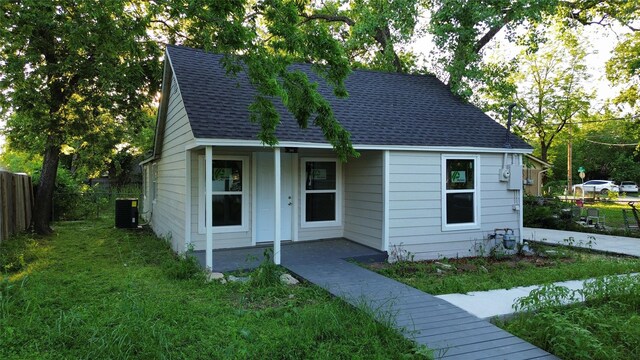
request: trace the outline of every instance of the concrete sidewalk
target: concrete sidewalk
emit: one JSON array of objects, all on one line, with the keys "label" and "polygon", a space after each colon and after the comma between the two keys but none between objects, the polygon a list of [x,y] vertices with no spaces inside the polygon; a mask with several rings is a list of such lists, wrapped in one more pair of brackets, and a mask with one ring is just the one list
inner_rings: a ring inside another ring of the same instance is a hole
[{"label": "concrete sidewalk", "polygon": [[531,240],[551,244],[555,244],[568,245],[570,241],[573,246],[614,253],[640,257],[640,238],[633,238],[627,237],[586,233],[525,227],[524,230],[524,240]]},{"label": "concrete sidewalk", "polygon": [[[512,314],[515,312],[512,306],[518,298],[528,296],[531,291],[540,287],[540,285],[521,287],[478,292],[470,292],[466,294],[454,294],[438,295],[436,297],[444,300],[482,319],[488,319],[497,316],[503,316]],[[569,281],[554,283],[554,285],[563,286],[573,290],[578,290],[583,288],[584,279]],[[633,274],[635,277],[639,274]]]},{"label": "concrete sidewalk", "polygon": [[[473,315],[483,319],[488,319],[497,316],[509,315],[514,313],[513,305],[518,298],[528,296],[531,291],[540,287],[538,284],[532,286],[477,292],[470,292],[466,294],[454,294],[438,295],[437,297],[465,310]],[[570,281],[555,283],[555,285],[564,286],[572,290],[582,289],[583,280]]]}]

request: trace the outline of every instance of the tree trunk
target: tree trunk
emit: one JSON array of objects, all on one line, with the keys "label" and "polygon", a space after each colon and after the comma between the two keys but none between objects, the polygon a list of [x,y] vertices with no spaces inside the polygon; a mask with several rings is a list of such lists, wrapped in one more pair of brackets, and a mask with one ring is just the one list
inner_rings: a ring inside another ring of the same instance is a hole
[{"label": "tree trunk", "polygon": [[50,226],[52,208],[53,204],[53,193],[55,185],[60,155],[60,147],[56,145],[50,135],[44,156],[39,185],[36,193],[34,215],[34,229],[38,234],[47,235],[53,232]]}]

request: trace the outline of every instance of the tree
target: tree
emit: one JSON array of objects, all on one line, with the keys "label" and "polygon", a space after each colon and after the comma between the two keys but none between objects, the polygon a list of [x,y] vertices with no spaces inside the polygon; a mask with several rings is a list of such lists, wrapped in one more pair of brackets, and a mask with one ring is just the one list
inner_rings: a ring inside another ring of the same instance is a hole
[{"label": "tree", "polygon": [[7,134],[12,148],[39,152],[43,155],[43,159],[34,212],[34,226],[37,233],[50,234],[49,217],[61,150],[71,139],[85,139],[107,120],[114,126],[125,123],[134,128],[140,117],[140,109],[157,90],[157,80],[160,76],[159,47],[146,36],[146,21],[130,10],[130,3],[113,0],[102,1],[99,6],[88,0],[63,1],[13,0],[0,0],[0,62],[1,70],[0,89],[5,95],[2,99],[2,109],[10,109],[15,114],[7,119]]},{"label": "tree", "polygon": [[344,46],[352,64],[356,66],[396,72],[408,72],[413,65],[413,58],[410,53],[401,51],[397,46],[405,44],[409,41],[414,33],[420,8],[418,0],[339,0],[324,2],[310,6],[301,12],[300,16],[304,18],[303,22],[311,22],[324,23],[329,29],[335,38],[339,39]]},{"label": "tree", "polygon": [[257,137],[268,145],[276,145],[275,131],[281,119],[272,101],[279,98],[304,129],[312,122],[319,127],[342,159],[357,155],[351,144],[350,135],[335,118],[328,101],[321,96],[305,73],[287,70],[296,59],[314,63],[314,70],[332,86],[336,96],[348,96],[343,81],[349,73],[349,61],[340,42],[333,37],[328,28],[306,20],[300,15],[309,9],[309,3],[302,1],[279,0],[259,1],[237,0],[216,2],[197,0],[187,2],[105,0],[98,6],[91,0],[0,0],[0,91],[4,94],[0,106],[5,114],[14,113],[8,118],[7,133],[12,147],[44,154],[33,225],[38,233],[50,234],[49,217],[61,149],[65,146],[78,150],[101,134],[111,139],[104,144],[111,144],[119,138],[118,127],[124,123],[128,129],[135,129],[142,118],[142,108],[156,94],[160,76],[160,49],[154,38],[180,39],[187,44],[200,44],[203,48],[225,54],[223,64],[231,75],[244,70],[258,93],[251,107],[251,121],[261,124],[261,130]]},{"label": "tree", "polygon": [[[573,161],[576,166],[583,166],[586,171],[586,180],[593,179],[612,179],[618,181],[632,180],[637,181],[640,177],[640,154],[633,149],[639,140],[632,130],[635,125],[631,121],[618,117],[613,113],[608,111],[602,114],[593,115],[581,122],[580,127],[576,127],[572,135],[573,145]],[[566,175],[567,151],[566,143],[569,139],[567,133],[561,135],[549,151],[553,159],[553,173],[556,180],[564,179]],[[580,181],[576,170],[572,173],[573,181]]]},{"label": "tree", "polygon": [[[521,0],[517,1],[505,0],[480,0],[474,1],[452,0],[427,0],[428,6],[432,11],[429,28],[441,53],[438,60],[448,75],[447,81],[452,90],[464,97],[469,97],[472,93],[472,82],[482,79],[484,72],[482,65],[484,49],[503,29],[507,29],[507,39],[528,47],[535,51],[540,43],[545,41],[544,33],[538,25],[545,23],[549,25],[560,24],[573,27],[590,25],[609,26],[614,23],[632,27],[633,21],[640,19],[640,5],[637,1],[617,0]],[[526,31],[519,34],[515,31],[517,26],[524,26]]]},{"label": "tree", "polygon": [[568,32],[558,32],[558,39],[549,44],[550,46],[535,53],[523,52],[514,62],[521,64],[516,72],[494,72],[507,77],[499,81],[487,81],[487,88],[482,91],[489,100],[488,109],[497,111],[509,103],[515,102],[519,111],[519,121],[514,124],[515,132],[536,144],[536,149],[542,161],[548,161],[548,153],[557,135],[567,127],[571,126],[570,122],[580,116],[587,117],[593,94],[586,93],[582,86],[588,77],[584,60],[586,53],[582,44],[583,40]]},{"label": "tree", "polygon": [[[636,135],[636,139],[640,139],[640,107],[640,29],[636,29],[634,32],[625,36],[624,40],[617,45],[614,51],[614,55],[607,63],[606,69],[607,77],[613,84],[621,87],[620,93],[612,102],[622,108],[622,112],[632,116],[635,120],[635,126],[631,131]],[[640,140],[638,140],[638,150],[640,150]]]}]

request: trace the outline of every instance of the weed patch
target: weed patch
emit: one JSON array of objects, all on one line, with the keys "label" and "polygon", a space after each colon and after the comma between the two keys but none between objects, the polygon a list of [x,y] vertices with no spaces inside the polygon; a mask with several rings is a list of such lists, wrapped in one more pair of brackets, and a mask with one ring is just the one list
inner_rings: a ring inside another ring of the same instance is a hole
[{"label": "weed patch", "polygon": [[436,261],[401,261],[393,264],[381,263],[363,265],[374,271],[412,286],[431,294],[463,293],[543,284],[569,280],[578,280],[608,275],[640,272],[640,259],[629,257],[600,254],[588,250],[572,249],[561,246],[550,247],[539,245],[535,247],[538,255],[532,256],[511,255],[501,254],[497,256],[451,259],[443,259]]},{"label": "weed patch", "polygon": [[[583,289],[575,291],[555,286],[544,287],[519,300],[516,305],[519,310],[524,311],[506,323],[498,320],[497,324],[512,333],[564,359],[627,359],[640,358],[640,293],[640,276],[611,276],[585,282]],[[583,300],[583,302],[565,306],[565,304],[577,300]]]}]

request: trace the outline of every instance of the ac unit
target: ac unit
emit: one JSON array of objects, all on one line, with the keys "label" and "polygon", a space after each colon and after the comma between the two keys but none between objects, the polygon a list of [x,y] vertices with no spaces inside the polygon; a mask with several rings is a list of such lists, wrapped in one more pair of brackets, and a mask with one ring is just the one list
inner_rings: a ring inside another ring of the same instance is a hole
[{"label": "ac unit", "polygon": [[138,219],[139,215],[138,208],[138,199],[134,198],[129,198],[125,199],[116,199],[115,206],[115,224],[116,228],[138,228]]}]

